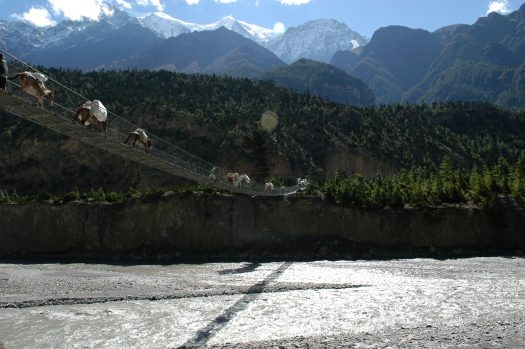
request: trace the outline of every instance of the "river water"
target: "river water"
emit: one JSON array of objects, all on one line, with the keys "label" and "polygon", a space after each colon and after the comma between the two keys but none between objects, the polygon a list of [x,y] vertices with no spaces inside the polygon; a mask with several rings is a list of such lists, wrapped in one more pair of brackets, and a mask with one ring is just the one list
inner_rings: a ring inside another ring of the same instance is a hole
[{"label": "river water", "polygon": [[475,324],[512,324],[512,338],[506,338],[504,330],[487,339],[492,344],[525,346],[525,338],[515,338],[525,333],[525,258],[470,258],[453,260],[418,259],[379,261],[339,261],[154,265],[65,264],[0,264],[0,341],[7,348],[170,348],[182,346],[241,346],[262,341],[274,344],[299,338],[329,338],[350,335],[359,340],[360,336],[377,334],[380,339],[390,332],[393,341],[400,341],[399,333],[417,333],[431,329],[466,331],[478,328],[473,336],[458,337],[459,343],[479,340],[488,331]]}]

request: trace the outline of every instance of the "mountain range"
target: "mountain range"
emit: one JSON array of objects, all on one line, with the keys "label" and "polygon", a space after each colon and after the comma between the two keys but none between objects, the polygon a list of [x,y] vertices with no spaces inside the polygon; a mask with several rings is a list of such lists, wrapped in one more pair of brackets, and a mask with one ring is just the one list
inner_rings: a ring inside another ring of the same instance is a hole
[{"label": "mountain range", "polygon": [[[38,28],[21,21],[0,21],[0,45],[10,52],[29,62],[43,65],[88,70],[133,68],[157,70],[162,69],[191,73],[222,74],[242,77],[271,79],[292,89],[302,89],[336,101],[351,100],[357,95],[344,95],[351,90],[363,97],[360,104],[367,104],[373,94],[377,104],[406,102],[411,103],[455,100],[484,101],[512,107],[525,105],[525,4],[518,11],[505,15],[492,13],[471,25],[451,25],[432,32],[400,26],[390,26],[378,29],[370,40],[354,32],[344,24],[333,20],[320,19],[289,28],[283,33],[228,17],[214,23],[203,25],[181,21],[162,13],[155,13],[135,19],[122,10],[96,21],[64,21],[52,27]],[[292,64],[304,58],[334,65],[337,70],[310,63]],[[311,81],[295,74],[314,74],[316,78]],[[354,85],[348,89],[347,82]]]},{"label": "mountain range", "polygon": [[485,101],[507,106],[525,106],[525,4],[518,10],[508,15],[502,15],[494,12],[480,19],[472,25],[453,25],[442,28],[434,32],[398,26],[390,26],[377,30],[359,55],[348,51],[337,52],[331,60],[332,64],[363,80],[375,93],[377,103],[407,102],[412,103],[456,100]]},{"label": "mountain range", "polygon": [[273,30],[244,22],[236,19],[232,16],[228,16],[216,22],[209,24],[199,24],[187,22],[174,18],[162,12],[158,12],[137,18],[144,27],[148,28],[163,38],[168,39],[172,37],[176,37],[182,34],[201,31],[209,31],[218,29],[224,27],[239,34],[260,44],[280,36],[282,34]]},{"label": "mountain range", "polygon": [[308,22],[297,27],[291,27],[281,36],[277,37],[262,44],[285,62],[290,64],[301,58],[305,58],[315,60],[322,62],[330,62],[331,58],[337,51],[344,50],[355,50],[367,44],[368,39],[348,28],[346,24],[333,20],[327,20],[321,19]]},{"label": "mountain range", "polygon": [[129,67],[142,69],[178,71],[188,73],[203,73],[255,78],[266,72],[285,65],[278,57],[253,41],[223,27],[215,30],[189,33],[184,34],[161,41],[139,55],[114,66],[118,68],[125,68]]},{"label": "mountain range", "polygon": [[244,22],[229,16],[211,24],[203,25],[181,21],[166,14],[157,12],[138,19],[143,25],[165,38],[175,37],[181,34],[193,32],[215,30],[224,27],[258,43],[271,51],[289,65],[298,59],[306,58],[328,63],[336,51],[343,50],[353,50],[365,45],[369,40],[351,29],[345,24],[332,19],[322,19],[309,21],[299,26],[289,28],[283,34],[273,30]]},{"label": "mountain range", "polygon": [[[114,15],[102,17],[99,21],[63,22],[53,27],[39,29],[22,22],[0,22],[1,43],[7,50],[32,63],[52,67],[74,68],[86,71],[106,69],[141,69],[177,71],[187,73],[217,74],[241,77],[270,79],[270,75],[264,75],[278,68],[286,67],[286,63],[268,48],[273,45],[278,53],[289,61],[296,58],[311,57],[327,61],[338,49],[352,49],[366,43],[366,39],[353,32],[345,25],[333,20],[311,21],[296,28],[291,28],[283,34],[229,17],[208,25],[193,24],[178,20],[162,13],[156,13],[135,19],[122,11],[115,11]],[[348,76],[343,70],[329,69],[321,65],[309,65],[308,72],[314,72],[327,90],[322,92],[316,82],[300,85],[293,83],[290,87],[296,90],[318,94],[326,98],[339,101],[352,101],[360,105],[371,105],[370,91],[366,85],[359,80]],[[295,75],[294,79],[278,80],[279,84],[286,85],[286,82],[298,81],[304,77]],[[291,69],[286,75],[303,74],[302,69]],[[340,96],[350,91],[349,96]],[[327,43],[324,47],[319,42]],[[335,84],[330,87],[330,80]]]},{"label": "mountain range", "polygon": [[[64,21],[55,26],[39,28],[22,21],[0,21],[0,44],[10,52],[34,63],[54,66],[73,67],[89,70],[103,68],[141,54],[161,41],[175,38],[183,34],[215,30],[224,27],[268,49],[283,61],[289,64],[300,58],[306,58],[329,62],[334,53],[339,50],[352,50],[366,44],[369,40],[353,31],[344,24],[333,20],[322,20],[310,21],[298,27],[292,27],[282,33],[238,20],[230,16],[210,24],[201,25],[182,21],[160,12],[137,18],[129,16],[126,12],[116,10],[111,16],[103,15],[99,21],[86,20],[80,21]],[[75,62],[80,56],[87,62]],[[96,56],[102,52],[104,57]]]}]

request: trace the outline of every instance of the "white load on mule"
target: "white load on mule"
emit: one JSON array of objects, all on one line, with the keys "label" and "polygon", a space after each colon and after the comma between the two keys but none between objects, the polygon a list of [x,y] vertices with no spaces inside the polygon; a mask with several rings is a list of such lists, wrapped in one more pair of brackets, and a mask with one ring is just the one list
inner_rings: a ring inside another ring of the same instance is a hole
[{"label": "white load on mule", "polygon": [[42,83],[46,82],[48,80],[47,76],[39,72],[26,72],[27,74],[34,78],[38,81]]},{"label": "white load on mule", "polygon": [[139,136],[140,138],[144,143],[147,142],[149,138],[148,137],[146,133],[143,129],[139,128],[138,128],[133,132],[136,132]]},{"label": "white load on mule", "polygon": [[107,110],[103,104],[98,100],[94,99],[96,100],[85,102],[82,106],[82,108],[88,109],[99,122],[103,122],[106,121],[107,117]]}]

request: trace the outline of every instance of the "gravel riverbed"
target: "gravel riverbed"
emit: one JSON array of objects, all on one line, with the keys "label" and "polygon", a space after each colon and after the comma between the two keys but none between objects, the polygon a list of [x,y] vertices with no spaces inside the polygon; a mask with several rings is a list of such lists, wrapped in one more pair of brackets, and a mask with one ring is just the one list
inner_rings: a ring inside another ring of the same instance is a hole
[{"label": "gravel riverbed", "polygon": [[525,348],[525,258],[492,257],[442,260],[420,259],[374,261],[257,262],[147,265],[134,264],[32,263],[0,263],[0,349],[43,347],[64,348],[164,348],[191,347],[230,348],[444,348]]}]

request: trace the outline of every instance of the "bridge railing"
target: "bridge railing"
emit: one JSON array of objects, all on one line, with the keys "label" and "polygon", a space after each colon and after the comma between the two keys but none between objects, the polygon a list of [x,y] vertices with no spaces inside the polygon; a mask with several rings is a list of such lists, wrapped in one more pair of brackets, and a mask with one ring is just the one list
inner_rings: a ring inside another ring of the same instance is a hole
[{"label": "bridge railing", "polygon": [[[191,173],[194,180],[207,183],[214,182],[222,188],[247,194],[280,195],[294,193],[296,190],[295,186],[284,188],[279,188],[271,192],[265,191],[265,184],[253,181],[248,185],[234,187],[226,178],[226,174],[233,171],[221,168],[193,154],[146,130],[149,137],[152,141],[153,146],[147,151],[148,155],[177,167],[188,173]],[[74,118],[76,110],[89,99],[57,81],[47,74],[48,79],[45,83],[46,87],[54,91],[54,103],[52,107],[44,100],[44,108],[64,120],[80,123],[80,120]],[[106,132],[94,125],[86,126],[93,132],[97,132],[104,135],[108,139],[114,142],[121,143],[125,140],[128,134],[136,129],[141,127],[108,110],[107,128]],[[38,72],[38,70],[5,51],[1,51],[8,61],[10,76],[23,71]],[[7,88],[8,92],[31,103],[36,103],[36,98],[22,92],[17,81],[9,81]],[[145,151],[141,145],[137,145],[136,151]],[[95,99],[96,96],[89,96]]]}]

